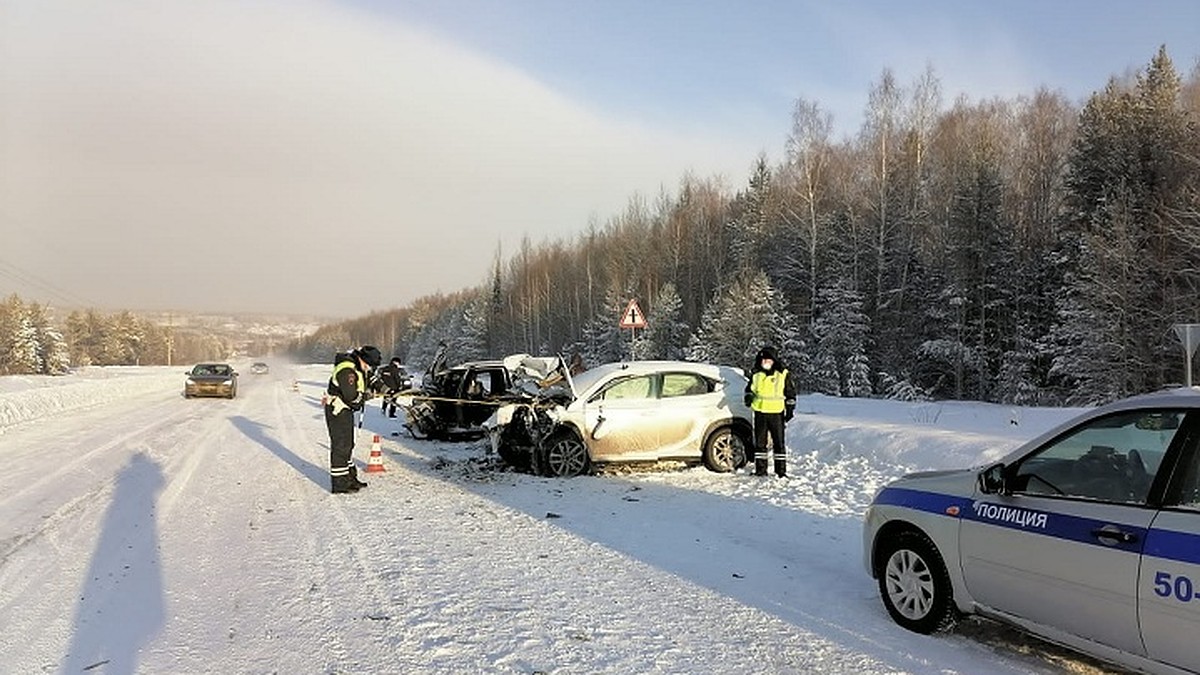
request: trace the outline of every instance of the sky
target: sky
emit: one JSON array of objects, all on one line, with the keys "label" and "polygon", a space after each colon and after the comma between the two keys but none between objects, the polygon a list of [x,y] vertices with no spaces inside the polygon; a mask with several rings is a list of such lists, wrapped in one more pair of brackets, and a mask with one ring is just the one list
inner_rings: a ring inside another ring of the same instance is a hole
[{"label": "sky", "polygon": [[[863,514],[878,488],[907,471],[983,465],[1078,411],[965,402],[924,403],[803,396],[788,430],[790,480],[711,472],[701,467],[554,479],[501,470],[477,442],[446,443],[412,438],[373,403],[367,408],[354,456],[367,487],[353,495],[329,495],[327,430],[317,409],[330,367],[272,362],[269,375],[242,375],[236,400],[182,399],[180,369],[167,367],[85,368],[65,377],[0,377],[0,573],[0,647],[6,673],[339,673],[402,674],[736,673],[896,675],[1098,675],[1114,671],[991,624],[967,623],[950,635],[924,636],[902,629],[890,619],[862,562]],[[383,472],[365,471],[376,433]]]},{"label": "sky", "polygon": [[498,252],[505,259],[522,243],[567,239],[619,215],[632,198],[673,194],[684,176],[718,177],[734,189],[746,181],[758,156],[781,159],[795,99],[813,100],[832,114],[839,137],[856,133],[871,85],[887,67],[907,86],[931,66],[941,82],[944,107],[957,98],[1017,97],[1045,86],[1081,101],[1115,75],[1145,66],[1162,43],[1184,73],[1200,58],[1200,4],[1191,0],[1012,2],[633,1],[559,2],[548,0],[247,0],[170,1],[0,0],[0,292],[65,308],[290,313],[344,318],[403,306],[420,296],[484,283]]}]

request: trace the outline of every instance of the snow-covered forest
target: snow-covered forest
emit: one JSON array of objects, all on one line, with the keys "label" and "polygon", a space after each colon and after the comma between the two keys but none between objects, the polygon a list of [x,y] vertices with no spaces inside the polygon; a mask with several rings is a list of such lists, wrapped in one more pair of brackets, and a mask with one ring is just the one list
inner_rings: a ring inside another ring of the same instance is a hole
[{"label": "snow-covered forest", "polygon": [[[1200,63],[1181,77],[1164,46],[1140,71],[1112,79],[1080,106],[1044,89],[1014,100],[944,101],[933,69],[905,86],[886,69],[872,87],[862,127],[854,138],[834,140],[832,118],[816,101],[796,100],[782,162],[759,158],[745,184],[732,193],[719,180],[684,176],[675,194],[630,198],[627,209],[604,224],[592,223],[573,242],[529,242],[496,258],[488,279],[474,289],[327,327],[295,346],[300,354],[322,359],[336,347],[368,341],[391,347],[415,366],[426,364],[439,341],[448,342],[452,359],[464,360],[516,351],[580,353],[589,364],[629,357],[631,339],[615,325],[629,298],[638,298],[650,322],[632,346],[637,358],[680,357],[744,365],[765,340],[779,345],[810,391],[847,396],[930,397],[1026,404],[1088,404],[1184,381],[1182,353],[1170,326],[1200,320],[1200,271],[1196,265],[1200,226]],[[464,264],[450,257],[435,264]]]},{"label": "snow-covered forest", "polygon": [[313,320],[278,316],[235,316],[182,313],[139,314],[126,310],[107,314],[93,309],[71,311],[64,316],[49,305],[25,300],[14,294],[0,301],[0,375],[63,374],[75,367],[190,364],[198,361],[225,360],[236,354],[270,354],[274,347],[314,329],[317,324]]}]

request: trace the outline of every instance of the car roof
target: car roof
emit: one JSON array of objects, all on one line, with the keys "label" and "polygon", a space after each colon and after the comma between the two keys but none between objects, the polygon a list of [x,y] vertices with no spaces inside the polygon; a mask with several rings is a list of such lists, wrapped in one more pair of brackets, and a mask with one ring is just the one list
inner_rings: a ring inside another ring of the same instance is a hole
[{"label": "car roof", "polygon": [[1200,387],[1175,387],[1132,396],[1114,401],[1097,407],[1087,414],[1097,416],[1113,412],[1155,407],[1200,408]]},{"label": "car roof", "polygon": [[1007,455],[1003,461],[1007,463],[1058,436],[1067,430],[1083,422],[1119,412],[1159,408],[1169,408],[1200,409],[1200,387],[1176,387],[1133,396],[1117,400],[1082,412],[1024,443]]},{"label": "car roof", "polygon": [[504,365],[503,361],[495,360],[487,360],[485,361],[476,361],[464,363],[449,368],[446,370],[461,370],[473,368],[475,369],[492,368],[504,369]]},{"label": "car roof", "polygon": [[596,366],[574,376],[580,392],[600,381],[608,378],[614,374],[640,375],[667,372],[689,372],[716,379],[723,379],[732,375],[743,376],[739,369],[706,363],[682,361],[653,360],[610,363]]}]

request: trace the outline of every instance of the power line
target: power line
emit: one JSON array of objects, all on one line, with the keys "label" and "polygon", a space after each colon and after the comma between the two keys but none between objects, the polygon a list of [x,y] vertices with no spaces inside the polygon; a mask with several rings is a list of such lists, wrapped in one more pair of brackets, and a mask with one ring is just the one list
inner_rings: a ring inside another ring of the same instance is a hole
[{"label": "power line", "polygon": [[85,307],[96,306],[94,303],[41,278],[35,274],[1,258],[0,261],[0,277],[5,277],[18,283],[48,294],[63,304],[74,305]]}]

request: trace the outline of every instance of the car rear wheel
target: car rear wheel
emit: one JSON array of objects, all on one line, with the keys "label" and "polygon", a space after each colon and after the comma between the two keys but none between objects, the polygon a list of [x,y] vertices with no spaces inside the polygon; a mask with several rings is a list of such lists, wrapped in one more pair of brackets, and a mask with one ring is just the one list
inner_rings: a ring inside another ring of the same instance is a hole
[{"label": "car rear wheel", "polygon": [[881,557],[882,565],[878,575],[879,590],[886,609],[894,620],[904,628],[918,633],[929,634],[951,628],[957,617],[950,578],[942,558],[932,541],[922,533],[910,531],[900,534],[882,543]]},{"label": "car rear wheel", "polygon": [[586,473],[590,467],[590,459],[586,447],[580,438],[572,432],[563,430],[555,433],[543,442],[539,448],[541,473],[546,476],[559,477],[573,477]]},{"label": "car rear wheel", "polygon": [[740,466],[744,465],[746,460],[746,445],[743,438],[737,434],[733,428],[728,426],[719,429],[709,436],[703,449],[703,460],[705,465],[709,470],[720,473],[728,473],[734,471]]}]

